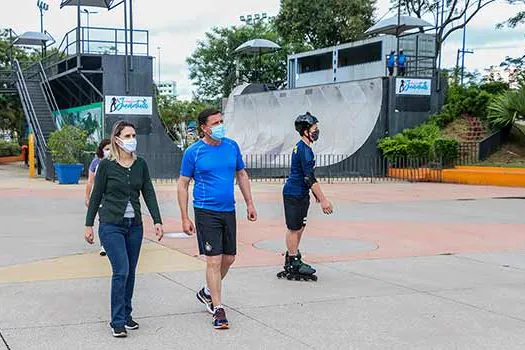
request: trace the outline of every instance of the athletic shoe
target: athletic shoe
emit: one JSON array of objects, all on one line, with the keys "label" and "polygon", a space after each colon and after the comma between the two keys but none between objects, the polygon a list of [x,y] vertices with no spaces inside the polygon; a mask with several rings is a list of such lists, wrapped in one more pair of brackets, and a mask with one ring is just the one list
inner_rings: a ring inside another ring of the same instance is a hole
[{"label": "athletic shoe", "polygon": [[133,320],[131,319],[126,323],[125,328],[128,330],[135,330],[139,328],[139,324]]},{"label": "athletic shoe", "polygon": [[205,305],[208,312],[213,315],[214,313],[214,308],[211,297],[210,295],[206,294],[204,287],[200,290],[200,291],[196,293],[196,296],[199,301]]},{"label": "athletic shoe", "polygon": [[127,332],[125,327],[112,327],[113,336],[119,338],[127,337]]},{"label": "athletic shoe", "polygon": [[104,257],[104,256],[108,255],[107,254],[103,246],[101,246],[100,250],[99,255]]},{"label": "athletic shoe", "polygon": [[227,318],[226,320],[226,315],[224,309],[220,307],[218,307],[217,309],[216,307],[213,317],[213,325],[215,329],[227,329],[229,328],[229,324]]}]

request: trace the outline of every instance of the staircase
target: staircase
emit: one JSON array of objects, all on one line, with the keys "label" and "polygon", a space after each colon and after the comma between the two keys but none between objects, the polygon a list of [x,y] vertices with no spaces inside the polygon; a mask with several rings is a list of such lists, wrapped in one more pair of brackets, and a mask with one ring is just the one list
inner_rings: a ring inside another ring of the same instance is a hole
[{"label": "staircase", "polygon": [[47,143],[50,133],[56,130],[54,118],[49,105],[45,96],[43,88],[42,83],[37,81],[27,81],[27,87],[33,106],[35,112],[43,135]]},{"label": "staircase", "polygon": [[47,142],[51,133],[56,130],[54,118],[51,110],[53,105],[53,110],[58,110],[52,91],[42,66],[40,62],[23,71],[18,61],[14,59],[13,66],[13,70],[16,89],[17,89],[27,122],[33,131],[35,138],[35,151],[41,166],[43,166],[45,170],[46,179],[53,179],[54,175],[52,164],[48,150]]},{"label": "staircase", "polygon": [[467,116],[466,119],[468,120],[469,124],[469,128],[467,134],[463,136],[469,141],[477,141],[481,140],[484,136],[485,132],[484,128],[479,118],[475,117]]}]

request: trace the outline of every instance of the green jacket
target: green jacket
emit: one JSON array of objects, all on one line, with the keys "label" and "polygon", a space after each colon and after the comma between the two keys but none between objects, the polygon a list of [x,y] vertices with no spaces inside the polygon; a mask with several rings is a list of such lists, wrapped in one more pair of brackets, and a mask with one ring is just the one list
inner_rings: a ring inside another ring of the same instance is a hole
[{"label": "green jacket", "polygon": [[106,160],[102,160],[98,167],[95,179],[94,187],[90,198],[85,225],[91,227],[94,223],[95,217],[98,212],[101,223],[112,224],[122,224],[124,221],[124,213],[129,200],[132,204],[135,214],[135,223],[142,223],[140,202],[139,197],[141,192],[155,224],[162,223],[159,209],[153,185],[151,181],[147,164],[142,158],[137,158],[130,168],[123,167],[115,161]]}]

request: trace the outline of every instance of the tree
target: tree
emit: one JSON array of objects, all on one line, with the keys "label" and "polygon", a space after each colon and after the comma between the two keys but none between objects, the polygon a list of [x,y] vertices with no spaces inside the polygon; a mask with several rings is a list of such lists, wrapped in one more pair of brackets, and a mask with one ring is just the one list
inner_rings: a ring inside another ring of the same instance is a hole
[{"label": "tree", "polygon": [[[497,28],[501,28],[505,26],[509,27],[510,28],[514,28],[520,24],[521,24],[525,23],[525,11],[518,11],[514,16],[510,18],[506,21],[497,25]],[[521,4],[525,4],[525,0],[506,0],[512,5]]]},{"label": "tree", "polygon": [[[205,34],[205,40],[199,41],[196,49],[187,60],[190,72],[189,76],[197,88],[195,96],[198,100],[212,102],[216,105],[220,105],[220,98],[228,96],[237,82],[247,81],[252,82],[256,80],[256,72],[260,69],[260,82],[279,84],[286,80],[286,69],[287,55],[295,51],[304,50],[303,45],[288,44],[278,36],[273,22],[259,22],[253,26],[247,26],[219,28],[215,27]],[[281,46],[281,50],[275,53],[263,54],[261,58],[261,68],[259,62],[257,55],[240,55],[233,51],[244,42],[256,38],[261,38],[274,41]]]},{"label": "tree", "polygon": [[[482,9],[495,2],[497,0],[465,0],[463,1],[455,0],[391,0],[392,8],[396,8],[401,5],[401,13],[421,18],[431,16],[437,28],[436,42],[436,56],[440,53],[443,44],[450,35],[456,31],[461,29],[473,19]],[[509,2],[519,1],[517,0],[506,0]]]},{"label": "tree", "polygon": [[364,33],[373,23],[373,13],[375,6],[375,0],[281,0],[281,5],[279,13],[276,19],[276,27],[280,35],[289,42],[304,43],[314,49],[332,46],[362,38]]},{"label": "tree", "polygon": [[518,120],[525,120],[525,85],[523,85],[517,90],[510,90],[501,95],[497,96],[488,107],[488,118],[492,125],[496,127],[502,128],[506,126],[513,126]]},{"label": "tree", "polygon": [[167,130],[168,134],[175,142],[185,148],[191,143],[190,138],[187,132],[188,126],[188,122],[196,120],[199,112],[208,107],[206,103],[197,100],[187,101],[176,100],[175,98],[167,96],[158,96],[157,100],[161,119]]},{"label": "tree", "polygon": [[[5,93],[0,93],[0,129],[11,132],[11,137],[22,136],[26,126],[25,119],[18,95]],[[0,71],[11,71],[11,58],[15,58],[21,61],[37,61],[39,53],[35,50],[27,51],[21,48],[11,45],[11,39],[14,39],[8,29],[0,29]]]}]

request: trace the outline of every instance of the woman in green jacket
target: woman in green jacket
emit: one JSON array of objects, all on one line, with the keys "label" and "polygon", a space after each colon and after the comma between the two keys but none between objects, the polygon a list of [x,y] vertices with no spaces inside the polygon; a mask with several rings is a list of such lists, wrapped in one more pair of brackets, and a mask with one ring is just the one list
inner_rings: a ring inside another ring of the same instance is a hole
[{"label": "woman in green jacket", "polygon": [[99,235],[112,266],[111,305],[111,328],[115,337],[127,337],[127,330],[138,329],[139,325],[132,318],[132,299],[135,280],[135,273],[138,261],[143,235],[143,228],[139,196],[141,192],[155,224],[155,231],[159,241],[163,236],[163,230],[160,212],[146,162],[135,154],[137,144],[135,126],[131,123],[124,121],[119,121],[114,125],[111,137],[111,155],[109,159],[102,160],[98,167],[93,191],[90,198],[86,219],[85,240],[90,244],[94,244],[93,224],[98,211],[100,221]]}]

